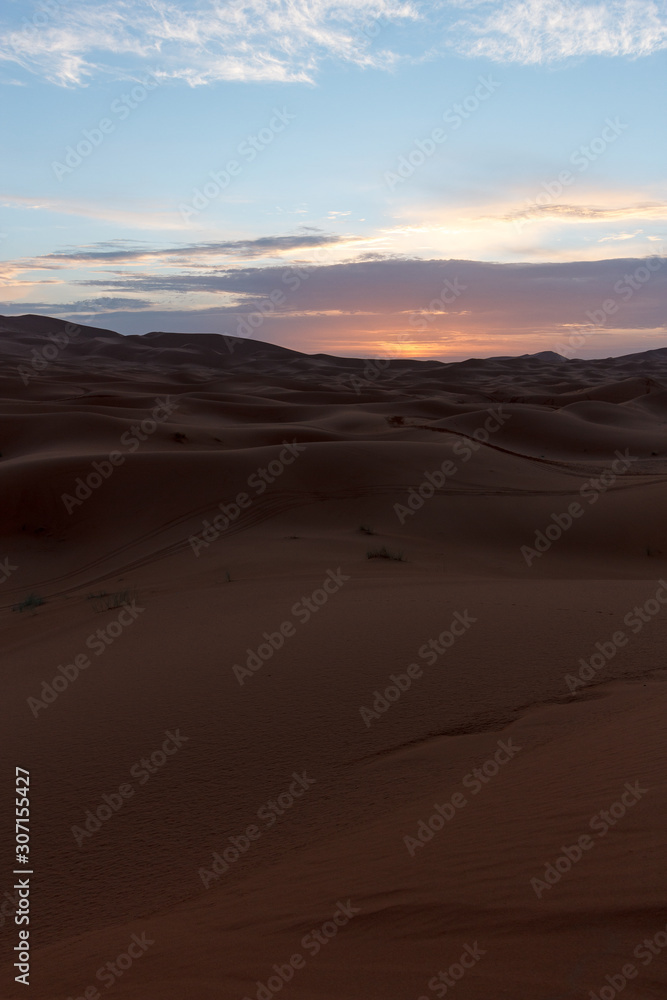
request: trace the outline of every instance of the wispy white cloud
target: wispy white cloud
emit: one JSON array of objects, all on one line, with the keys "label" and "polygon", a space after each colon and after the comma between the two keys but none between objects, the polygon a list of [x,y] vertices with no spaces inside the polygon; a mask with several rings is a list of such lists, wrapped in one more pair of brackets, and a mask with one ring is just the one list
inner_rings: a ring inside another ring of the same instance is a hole
[{"label": "wispy white cloud", "polygon": [[80,198],[38,197],[32,197],[0,192],[0,208],[28,212],[36,211],[40,212],[76,216],[101,222],[111,222],[116,226],[152,230],[183,230],[189,228],[173,210],[173,207],[165,206],[150,207],[145,199],[127,199],[125,204],[117,204],[101,198],[97,200],[85,200]]},{"label": "wispy white cloud", "polygon": [[395,63],[398,54],[382,47],[380,37],[384,24],[419,19],[417,10],[410,0],[232,0],[228,4],[209,0],[189,0],[177,4],[162,0],[110,0],[94,5],[75,0],[66,4],[50,0],[47,14],[16,29],[6,26],[0,29],[0,61],[13,62],[62,86],[82,85],[98,73],[127,77],[129,62],[135,72],[149,64],[159,77],[180,80],[194,87],[216,81],[312,81],[318,65],[328,56],[364,66],[386,66]]},{"label": "wispy white cloud", "polygon": [[43,255],[34,261],[53,262],[65,264],[107,264],[154,261],[165,263],[175,262],[180,266],[195,266],[199,263],[204,265],[223,257],[234,257],[249,259],[266,257],[272,258],[298,251],[356,242],[358,238],[350,237],[347,241],[343,237],[304,228],[300,233],[284,236],[272,236],[241,240],[213,241],[169,247],[152,248],[128,241],[118,240]]},{"label": "wispy white cloud", "polygon": [[[361,241],[356,237],[347,238],[303,227],[299,233],[283,236],[270,236],[244,239],[163,246],[153,246],[130,240],[109,240],[4,262],[0,268],[0,285],[18,290],[45,283],[67,285],[72,283],[72,274],[86,271],[90,273],[120,276],[129,281],[133,279],[133,269],[146,266],[155,272],[156,289],[162,287],[160,275],[178,273],[215,273],[222,264],[228,266],[255,260],[275,261],[314,251],[325,253],[352,246]],[[45,272],[60,272],[57,277],[36,279]],[[181,286],[176,281],[170,290],[187,290],[187,280]],[[192,285],[197,290],[206,290],[206,282]],[[105,276],[100,284],[106,285],[107,280]],[[214,282],[210,287],[217,290]]]},{"label": "wispy white cloud", "polygon": [[667,218],[667,202],[650,202],[604,206],[595,206],[584,204],[570,204],[556,203],[544,205],[532,204],[526,208],[518,209],[502,216],[502,221],[521,221],[553,219],[576,222],[597,222],[639,219],[662,220]]},{"label": "wispy white cloud", "polygon": [[[214,0],[107,0],[95,5],[76,0],[48,0],[28,18],[22,8],[22,25],[0,24],[0,62],[16,64],[62,86],[81,86],[100,74],[128,79],[150,68],[159,77],[197,86],[219,81],[313,82],[324,59],[334,58],[365,67],[389,68],[402,59],[428,57],[453,49],[462,55],[530,65],[589,55],[639,57],[663,49],[667,44],[667,0],[453,0],[231,0],[227,4]],[[421,53],[393,32],[391,48],[382,33],[386,27],[413,21],[423,24],[423,49]]]},{"label": "wispy white cloud", "polygon": [[609,235],[599,239],[598,243],[612,242],[625,241],[636,238],[637,236],[641,234],[641,229],[630,233],[621,233]]},{"label": "wispy white cloud", "polygon": [[667,6],[663,0],[600,0],[592,3],[573,0],[506,0],[500,3],[483,1],[472,5],[472,12],[450,27],[450,44],[465,56],[482,56],[501,62],[537,64],[590,55],[637,57],[647,55],[667,47]]}]

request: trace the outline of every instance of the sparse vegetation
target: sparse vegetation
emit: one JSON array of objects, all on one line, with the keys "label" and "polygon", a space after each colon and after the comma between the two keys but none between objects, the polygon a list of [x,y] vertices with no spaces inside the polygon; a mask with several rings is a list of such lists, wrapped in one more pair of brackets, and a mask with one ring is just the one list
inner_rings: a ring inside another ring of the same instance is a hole
[{"label": "sparse vegetation", "polygon": [[32,593],[14,607],[13,610],[21,613],[26,610],[33,610],[45,603],[45,600],[40,596]]},{"label": "sparse vegetation", "polygon": [[390,552],[384,545],[380,548],[367,551],[367,559],[383,559],[395,561],[406,561],[402,552]]},{"label": "sparse vegetation", "polygon": [[137,597],[136,591],[126,589],[121,591],[110,593],[104,591],[87,595],[87,600],[92,601],[94,611],[100,613],[122,607],[130,602]]}]

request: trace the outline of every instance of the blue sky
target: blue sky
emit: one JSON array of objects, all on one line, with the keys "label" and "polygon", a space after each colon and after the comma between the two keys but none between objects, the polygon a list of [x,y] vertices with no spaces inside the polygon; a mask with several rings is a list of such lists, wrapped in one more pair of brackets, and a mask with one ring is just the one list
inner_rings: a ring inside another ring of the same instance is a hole
[{"label": "blue sky", "polygon": [[[664,93],[667,4],[642,0],[570,3],[553,0],[442,3],[354,0],[289,3],[277,0],[82,3],[78,0],[48,0],[35,4],[0,3],[0,73],[3,151],[0,170],[2,313],[41,312],[133,333],[159,329],[234,333],[255,313],[254,336],[303,350],[345,354],[404,354],[447,358],[552,349],[565,338],[581,338],[581,356],[597,356],[662,346],[665,338],[665,274],[656,266],[625,301],[624,285],[646,258],[662,258],[666,233]],[[441,288],[458,277],[465,289],[451,301]],[[597,326],[591,324],[604,301],[618,304]]]}]

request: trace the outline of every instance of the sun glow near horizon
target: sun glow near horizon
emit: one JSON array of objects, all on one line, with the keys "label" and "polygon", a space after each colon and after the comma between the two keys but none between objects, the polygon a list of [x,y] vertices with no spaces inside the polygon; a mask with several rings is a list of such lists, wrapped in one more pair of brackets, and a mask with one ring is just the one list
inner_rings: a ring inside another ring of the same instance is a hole
[{"label": "sun glow near horizon", "polygon": [[[157,12],[146,0],[107,0],[92,11],[77,0],[39,15],[38,7],[5,12],[0,24],[0,83],[7,91],[5,133],[13,151],[2,169],[2,313],[49,313],[136,334],[157,328],[207,331],[242,330],[259,309],[262,337],[312,350],[398,351],[402,356],[450,356],[453,352],[522,353],[524,346],[557,341],[567,324],[584,325],[628,268],[662,252],[667,240],[667,204],[661,152],[666,142],[650,94],[661,94],[667,17],[652,0],[585,2],[574,9],[568,0],[502,0],[450,10],[439,5],[365,0],[313,8],[308,23],[285,0],[242,0],[232,11],[202,0]],[[612,353],[660,338],[666,317],[658,312],[661,275],[590,339]],[[456,267],[473,279],[460,303],[430,307]]]}]

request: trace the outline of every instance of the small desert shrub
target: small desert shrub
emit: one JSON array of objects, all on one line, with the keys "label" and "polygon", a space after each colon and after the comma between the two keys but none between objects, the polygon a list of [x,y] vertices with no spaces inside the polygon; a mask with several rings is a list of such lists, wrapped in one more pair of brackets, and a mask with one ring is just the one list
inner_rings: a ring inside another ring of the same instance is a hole
[{"label": "small desert shrub", "polygon": [[128,589],[112,593],[104,591],[87,595],[87,600],[92,601],[94,611],[99,613],[120,608],[129,603],[138,596],[136,591]]},{"label": "small desert shrub", "polygon": [[395,561],[405,561],[404,557],[402,552],[391,552],[384,546],[377,549],[367,550],[367,559],[385,559]]},{"label": "small desert shrub", "polygon": [[44,604],[45,602],[41,596],[32,593],[14,607],[13,610],[21,613],[25,610],[32,610]]}]

